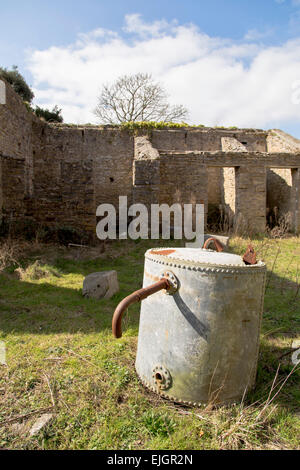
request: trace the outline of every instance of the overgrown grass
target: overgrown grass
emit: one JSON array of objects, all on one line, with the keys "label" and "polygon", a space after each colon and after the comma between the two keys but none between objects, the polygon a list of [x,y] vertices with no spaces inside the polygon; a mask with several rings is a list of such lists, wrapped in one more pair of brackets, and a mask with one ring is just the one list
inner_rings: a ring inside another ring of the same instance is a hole
[{"label": "overgrown grass", "polygon": [[[107,246],[106,252],[102,254],[100,248],[83,249],[34,244],[2,243],[0,254],[0,341],[4,341],[7,349],[7,366],[0,365],[0,447],[18,449],[292,449],[299,448],[300,412],[299,370],[292,369],[291,354],[293,341],[300,338],[300,303],[299,280],[300,238],[288,238],[283,240],[260,239],[252,241],[259,254],[267,263],[269,269],[262,329],[257,384],[243,404],[215,409],[207,407],[197,409],[179,406],[164,400],[143,388],[136,376],[134,366],[138,330],[139,306],[132,306],[124,324],[125,335],[119,340],[112,339],[111,330],[112,313],[119,300],[141,286],[143,271],[143,253],[154,243],[148,242],[117,242]],[[83,278],[91,272],[112,269],[118,270],[120,290],[112,299],[99,301],[83,298],[81,292]],[[37,418],[46,411],[53,414],[52,421],[35,436],[30,437],[29,430]],[[230,243],[231,252],[242,253],[250,240],[235,238]],[[165,247],[176,242],[164,242]]]}]

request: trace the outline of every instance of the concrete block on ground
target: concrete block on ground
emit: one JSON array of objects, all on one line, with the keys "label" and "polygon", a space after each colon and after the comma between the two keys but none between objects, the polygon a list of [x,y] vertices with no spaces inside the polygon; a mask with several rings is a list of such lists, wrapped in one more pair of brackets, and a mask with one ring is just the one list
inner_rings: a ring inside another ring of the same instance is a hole
[{"label": "concrete block on ground", "polygon": [[113,295],[119,291],[119,287],[117,273],[116,271],[105,271],[101,272],[96,272],[89,275],[84,279],[83,286],[83,296],[85,297],[99,299],[110,299]]}]

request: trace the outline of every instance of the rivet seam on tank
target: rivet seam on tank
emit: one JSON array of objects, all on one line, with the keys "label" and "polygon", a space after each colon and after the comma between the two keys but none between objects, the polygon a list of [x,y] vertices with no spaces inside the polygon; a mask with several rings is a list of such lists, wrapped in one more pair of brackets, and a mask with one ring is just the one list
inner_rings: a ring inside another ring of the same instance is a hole
[{"label": "rivet seam on tank", "polygon": [[[150,384],[143,378],[139,376],[138,377],[142,384],[144,386],[148,389],[155,393],[158,393],[162,398],[167,399],[174,402],[175,403],[189,406],[200,407],[207,406],[207,402],[197,402],[187,401],[180,399],[179,399],[174,396],[169,395],[165,393],[163,393],[154,386]],[[222,403],[218,403],[218,406],[222,406],[226,405],[226,402]],[[229,404],[234,406],[238,403],[234,401]]]},{"label": "rivet seam on tank", "polygon": [[200,407],[205,405],[205,403],[197,402],[191,402],[179,399],[175,397],[162,392],[162,388],[161,387],[159,388],[150,384],[144,379],[140,377],[139,378],[140,380],[144,386],[150,390],[155,393],[157,393],[163,398],[167,399],[176,403],[181,404],[192,406],[196,406]]},{"label": "rivet seam on tank", "polygon": [[173,295],[178,290],[179,286],[179,282],[177,278],[173,272],[169,271],[166,271],[161,274],[160,279],[167,279],[170,285],[170,287],[169,289],[164,292],[169,295]]},{"label": "rivet seam on tank", "polygon": [[156,365],[153,369],[152,371],[152,375],[154,386],[154,391],[167,390],[171,387],[172,382],[172,378],[170,372],[164,366],[160,365]]},{"label": "rivet seam on tank", "polygon": [[[203,262],[201,265],[194,265],[190,260],[186,260],[182,259],[179,261],[186,263],[182,265],[178,261],[174,259],[174,262],[170,262],[168,257],[161,256],[157,258],[158,255],[148,254],[146,252],[145,257],[148,259],[158,264],[184,269],[202,272],[221,274],[236,274],[234,273],[243,274],[248,274],[251,272],[263,273],[265,271],[266,267],[264,263],[260,262],[256,265],[248,265],[240,266],[228,264],[220,267],[220,265],[211,265],[213,264]],[[211,249],[206,251],[212,251]]]}]

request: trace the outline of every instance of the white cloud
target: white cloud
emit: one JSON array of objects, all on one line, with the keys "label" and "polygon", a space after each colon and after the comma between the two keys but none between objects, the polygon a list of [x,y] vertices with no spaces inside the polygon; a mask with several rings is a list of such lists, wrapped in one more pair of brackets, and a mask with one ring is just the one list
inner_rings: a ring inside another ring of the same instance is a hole
[{"label": "white cloud", "polygon": [[251,29],[245,34],[244,39],[247,41],[254,41],[263,39],[268,37],[272,35],[275,32],[271,29],[269,28],[263,31],[260,31],[256,29]]},{"label": "white cloud", "polygon": [[194,25],[179,25],[176,21],[169,23],[163,20],[145,23],[138,14],[126,16],[123,36],[115,32],[100,28],[87,34],[81,34],[74,43],[66,47],[52,47],[46,50],[29,52],[28,67],[34,77],[34,89],[37,104],[50,107],[56,104],[62,107],[65,121],[79,123],[98,121],[92,112],[96,104],[96,98],[103,84],[111,82],[121,75],[142,72],[149,72],[164,85],[169,93],[171,102],[185,105],[189,108],[190,116],[189,122],[210,125],[269,127],[281,127],[300,118],[300,106],[292,103],[293,83],[300,78],[300,38],[276,47],[268,47],[246,39],[236,42],[225,38],[211,37],[203,33]]},{"label": "white cloud", "polygon": [[157,20],[151,23],[147,23],[143,21],[140,14],[125,15],[125,25],[123,30],[128,33],[133,33],[143,37],[150,36],[157,37],[166,32],[166,30],[172,30],[172,24],[173,26],[177,25],[177,21],[175,20],[171,23],[169,23],[164,20]]}]

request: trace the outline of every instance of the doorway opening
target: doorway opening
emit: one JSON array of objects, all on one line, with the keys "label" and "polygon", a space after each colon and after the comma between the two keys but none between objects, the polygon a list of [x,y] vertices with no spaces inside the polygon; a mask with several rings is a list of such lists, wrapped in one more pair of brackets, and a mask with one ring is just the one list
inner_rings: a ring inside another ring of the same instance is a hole
[{"label": "doorway opening", "polygon": [[292,200],[292,170],[287,168],[271,168],[267,170],[267,200],[266,202],[267,226],[269,230],[274,230],[278,231],[282,234],[292,231],[293,227]]}]

